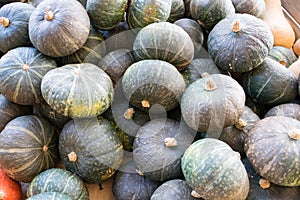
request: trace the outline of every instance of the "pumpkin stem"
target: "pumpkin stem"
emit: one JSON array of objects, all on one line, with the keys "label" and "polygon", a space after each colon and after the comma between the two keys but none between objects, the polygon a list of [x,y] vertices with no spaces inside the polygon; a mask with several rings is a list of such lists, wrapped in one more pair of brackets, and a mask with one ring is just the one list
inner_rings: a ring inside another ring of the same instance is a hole
[{"label": "pumpkin stem", "polygon": [[287,64],[285,61],[282,60],[278,62],[285,67],[286,67],[286,63]]},{"label": "pumpkin stem", "polygon": [[172,147],[177,146],[177,142],[175,138],[165,138],[164,140],[164,144],[168,147]]},{"label": "pumpkin stem", "polygon": [[201,195],[194,190],[191,192],[191,196],[193,196],[195,198],[199,198],[200,200],[201,196]]},{"label": "pumpkin stem", "polygon": [[48,21],[50,21],[54,19],[54,15],[53,10],[52,12],[50,6],[48,6],[45,11],[44,19]]},{"label": "pumpkin stem", "polygon": [[233,32],[237,33],[238,32],[241,30],[240,21],[241,20],[237,19],[235,20],[234,20],[231,27]]},{"label": "pumpkin stem", "polygon": [[43,146],[43,151],[46,152],[48,151],[48,146],[46,145]]},{"label": "pumpkin stem", "polygon": [[209,80],[206,80],[205,86],[205,90],[209,91],[213,91],[213,90],[217,89],[217,87],[215,83],[212,79],[207,79]]},{"label": "pumpkin stem", "polygon": [[294,131],[290,131],[288,134],[291,139],[296,140],[300,139],[300,131],[298,130],[292,130]]},{"label": "pumpkin stem", "polygon": [[125,119],[132,119],[134,112],[135,114],[134,108],[129,108],[125,111],[124,115]]},{"label": "pumpkin stem", "polygon": [[259,181],[259,184],[261,188],[266,189],[270,187],[270,181],[269,181],[265,179],[261,178]]},{"label": "pumpkin stem", "polygon": [[72,152],[68,154],[68,157],[69,161],[74,162],[76,162],[77,158],[77,156],[75,152]]},{"label": "pumpkin stem", "polygon": [[0,17],[0,24],[5,27],[8,27],[10,23],[9,19],[5,17]]},{"label": "pumpkin stem", "polygon": [[143,100],[141,101],[142,107],[146,108],[150,108],[150,102],[146,100]]},{"label": "pumpkin stem", "polygon": [[30,68],[31,67],[27,64],[23,64],[22,68],[24,71],[28,71]]},{"label": "pumpkin stem", "polygon": [[210,74],[207,72],[205,72],[200,75],[202,79],[203,78],[208,77]]},{"label": "pumpkin stem", "polygon": [[235,124],[235,127],[240,130],[242,130],[247,126],[247,122],[244,120],[240,118]]},{"label": "pumpkin stem", "polygon": [[136,169],[137,174],[141,175],[139,176],[144,176],[144,175],[140,169]]}]

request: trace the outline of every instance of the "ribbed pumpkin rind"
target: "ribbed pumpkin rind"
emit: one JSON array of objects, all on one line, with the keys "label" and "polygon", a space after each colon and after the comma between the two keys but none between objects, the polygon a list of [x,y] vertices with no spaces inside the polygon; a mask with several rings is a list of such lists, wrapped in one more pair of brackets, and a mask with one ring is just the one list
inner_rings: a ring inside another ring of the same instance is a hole
[{"label": "ribbed pumpkin rind", "polygon": [[247,13],[255,16],[259,18],[263,19],[264,15],[265,15],[265,11],[266,7],[265,2],[264,0],[253,0],[249,1],[239,0],[232,0],[232,2],[235,8],[236,13]]},{"label": "ribbed pumpkin rind", "polygon": [[281,116],[290,117],[296,119],[300,121],[300,105],[296,103],[284,103],[277,106],[272,107],[264,116],[264,118],[274,116]]},{"label": "ribbed pumpkin rind", "polygon": [[273,46],[268,55],[268,57],[281,63],[283,66],[288,67],[292,64],[297,61],[297,58],[292,49],[289,49],[285,47],[281,46]]},{"label": "ribbed pumpkin rind", "polygon": [[67,195],[57,192],[44,192],[37,194],[29,198],[26,199],[29,200],[44,200],[48,199],[55,200],[72,200],[72,198]]}]

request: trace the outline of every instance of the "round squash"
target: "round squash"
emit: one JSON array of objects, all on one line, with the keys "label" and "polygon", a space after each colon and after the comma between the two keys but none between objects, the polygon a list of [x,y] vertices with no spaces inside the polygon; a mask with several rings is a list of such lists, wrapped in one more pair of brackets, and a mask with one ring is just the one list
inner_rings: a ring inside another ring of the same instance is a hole
[{"label": "round squash", "polygon": [[126,16],[128,24],[131,29],[137,29],[134,31],[140,31],[138,30],[152,23],[165,22],[167,21],[169,17],[171,12],[172,2],[174,0],[132,0],[130,2]]},{"label": "round squash", "polygon": [[[44,0],[21,0],[22,3],[22,1],[26,1],[26,3],[28,3],[34,6],[35,7],[39,6],[37,5],[39,4],[43,1],[46,1]],[[77,0],[85,7],[86,7],[87,1],[88,0]]]},{"label": "round squash", "polygon": [[58,168],[52,168],[42,172],[33,179],[29,186],[27,190],[27,196],[30,198],[43,193],[49,192],[48,194],[51,192],[59,193],[61,195],[69,196],[73,200],[87,200],[89,199],[88,195],[88,191],[85,185],[81,179],[76,175],[64,169]]},{"label": "round squash", "polygon": [[151,197],[151,200],[160,200],[164,199],[181,200],[193,200],[197,199],[195,198],[190,194],[192,193],[192,189],[185,180],[178,179],[174,179],[165,182],[157,188],[154,192]]},{"label": "round squash", "polygon": [[231,0],[216,1],[214,0],[191,0],[189,4],[190,14],[191,12],[191,17],[199,22],[206,30],[210,30],[220,21],[230,15],[235,13],[235,9],[231,1]]},{"label": "round squash", "polygon": [[36,48],[44,54],[53,57],[61,57],[69,55],[77,51],[83,46],[87,39],[89,34],[90,26],[90,20],[88,15],[82,4],[75,0],[63,0],[59,1],[55,0],[45,0],[40,3],[35,9],[30,17],[29,24],[29,36],[32,43]]},{"label": "round squash", "polygon": [[1,94],[0,95],[0,117],[1,115],[0,122],[0,132],[2,131],[7,123],[13,119],[19,116],[32,114],[33,110],[32,106],[25,106],[17,104],[14,103],[8,100]]},{"label": "round squash", "polygon": [[261,104],[276,105],[283,103],[287,103],[292,101],[297,96],[298,92],[298,86],[297,79],[293,72],[284,67],[279,63],[267,57],[259,66],[249,72],[243,74],[242,81],[243,86],[245,93],[255,101]]},{"label": "round squash", "polygon": [[60,134],[59,141],[59,151],[61,159],[66,169],[76,174],[86,183],[100,183],[106,180],[112,176],[120,165],[123,158],[123,147],[115,129],[109,121],[104,118],[100,117],[99,118],[79,119],[74,119],[65,124]]},{"label": "round squash", "polygon": [[181,158],[184,152],[192,142],[195,135],[191,132],[179,122],[170,119],[162,118],[152,120],[143,125],[138,131],[133,145],[133,160],[137,166],[139,171],[144,175],[152,180],[157,181],[165,181],[178,178],[182,178],[181,163]]},{"label": "round squash", "polygon": [[182,158],[182,169],[186,181],[193,189],[192,195],[199,198],[219,200],[224,199],[230,199],[241,200],[246,199],[249,191],[249,181],[246,170],[241,161],[239,154],[232,150],[226,143],[214,138],[204,138],[193,143],[185,152]]},{"label": "round squash", "polygon": [[32,47],[19,47],[9,51],[5,55],[1,57],[0,62],[0,93],[4,96],[9,100],[15,103],[23,105],[33,105],[40,102],[42,98],[42,95],[40,90],[41,84],[42,79],[47,72],[55,68],[56,68],[56,62],[52,59],[44,55],[36,49]]},{"label": "round squash", "polygon": [[86,10],[90,18],[91,22],[91,23],[95,28],[103,30],[108,30],[113,28],[124,18],[124,14],[127,8],[127,0],[89,0],[88,2],[87,0]]},{"label": "round squash", "polygon": [[171,7],[171,9],[169,17],[167,21],[168,21],[172,23],[179,19],[184,17],[185,12],[185,8],[184,1],[182,0],[172,0]]},{"label": "round squash", "polygon": [[289,49],[285,47],[281,46],[273,46],[268,55],[268,57],[277,61],[281,64],[286,67],[289,67],[292,63],[296,62],[297,58],[292,49]]},{"label": "round squash", "polygon": [[199,79],[188,86],[181,99],[181,105],[180,103],[183,118],[190,127],[198,131],[207,133],[214,137],[218,138],[222,130],[227,127],[235,124],[243,113],[245,102],[245,94],[242,87],[232,78],[228,76],[220,74],[212,74]]},{"label": "round squash", "polygon": [[4,170],[0,168],[0,199],[3,200],[21,200],[22,198],[22,190],[20,182],[17,181],[8,176]]},{"label": "round squash", "polygon": [[289,117],[279,116],[274,116],[265,118],[259,121],[251,128],[246,137],[245,142],[245,149],[246,155],[256,172],[263,177],[273,183],[283,186],[300,186],[300,162],[299,158],[300,138],[300,122],[297,120]]},{"label": "round squash", "polygon": [[273,107],[265,114],[264,118],[274,116],[281,116],[290,117],[296,119],[300,121],[300,105],[296,103],[285,103]]},{"label": "round squash", "polygon": [[168,22],[152,23],[139,31],[135,39],[133,46],[133,50],[134,56],[136,60],[155,59],[167,61],[177,67],[178,70],[182,70],[193,60],[194,54],[193,42],[189,35],[180,27],[174,24]]},{"label": "round squash", "polygon": [[30,182],[36,175],[45,170],[54,167],[58,161],[58,136],[53,126],[48,121],[41,117],[32,115],[23,115],[12,120],[5,126],[0,135],[0,164],[1,166],[9,176],[18,181],[25,182]]},{"label": "round squash", "polygon": [[75,118],[95,117],[101,114],[108,109],[111,104],[111,101],[113,97],[113,85],[109,76],[100,68],[90,63],[83,63],[81,64],[70,64],[51,70],[43,77],[41,85],[41,91],[44,98],[51,108],[61,114],[68,117]]},{"label": "round squash", "polygon": [[267,56],[273,45],[273,36],[271,30],[264,21],[250,14],[233,14],[222,20],[217,24],[209,34],[207,43],[208,47],[208,52],[214,60],[217,66],[222,70],[241,73],[249,71],[258,66]]},{"label": "round squash", "polygon": [[10,3],[3,6],[0,10],[0,51],[5,53],[11,49],[22,46],[29,46],[31,43],[29,38],[28,27],[29,19],[31,15],[35,8],[31,5],[25,3],[17,2],[13,2],[15,3]]},{"label": "round squash", "polygon": [[[126,70],[122,79],[122,86],[124,95],[129,102],[133,105],[141,109],[148,110],[154,105],[160,105],[163,109],[167,111],[172,109],[179,105],[179,101],[185,89],[185,83],[183,77],[173,65],[167,62],[159,60],[143,60],[133,64]],[[170,79],[174,80],[171,83]]]},{"label": "round squash", "polygon": [[238,13],[247,13],[255,16],[262,19],[264,18],[266,8],[266,4],[264,0],[246,0],[248,1],[242,0],[231,0],[235,8],[235,12]]}]

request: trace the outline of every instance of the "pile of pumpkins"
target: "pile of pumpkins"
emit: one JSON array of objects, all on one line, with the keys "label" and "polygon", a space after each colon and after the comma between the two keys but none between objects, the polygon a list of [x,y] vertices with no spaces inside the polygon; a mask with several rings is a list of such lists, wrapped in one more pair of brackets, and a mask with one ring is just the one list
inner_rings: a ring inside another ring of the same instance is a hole
[{"label": "pile of pumpkins", "polygon": [[300,199],[300,107],[299,103],[300,41],[283,13],[280,0],[70,0],[0,0],[0,167],[0,200],[42,199],[77,200],[93,199],[87,185],[104,183],[111,180],[113,188],[109,191],[115,200],[140,199],[162,200],[169,199],[233,199]]}]

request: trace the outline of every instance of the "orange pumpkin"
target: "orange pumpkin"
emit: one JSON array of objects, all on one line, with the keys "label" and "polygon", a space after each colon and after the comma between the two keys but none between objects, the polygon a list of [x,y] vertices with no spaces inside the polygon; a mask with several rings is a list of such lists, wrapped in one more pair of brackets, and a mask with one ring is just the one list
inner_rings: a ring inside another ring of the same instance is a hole
[{"label": "orange pumpkin", "polygon": [[5,173],[3,169],[0,169],[0,200],[22,200],[22,190],[20,182],[16,181],[11,178]]}]

